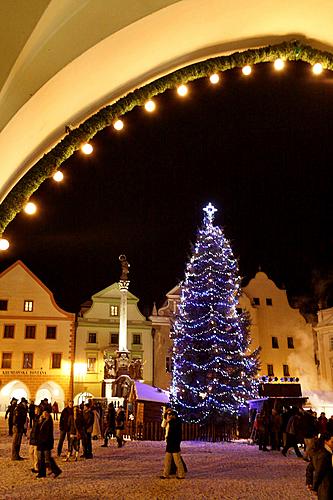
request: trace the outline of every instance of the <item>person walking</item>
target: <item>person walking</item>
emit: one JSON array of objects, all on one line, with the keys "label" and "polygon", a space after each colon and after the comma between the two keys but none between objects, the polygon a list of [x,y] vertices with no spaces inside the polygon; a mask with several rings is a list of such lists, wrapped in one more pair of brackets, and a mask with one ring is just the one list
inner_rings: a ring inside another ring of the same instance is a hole
[{"label": "person walking", "polygon": [[282,450],[282,454],[287,457],[287,452],[292,446],[295,450],[295,454],[300,458],[304,458],[300,451],[298,447],[298,442],[300,442],[301,419],[298,408],[293,408],[293,414],[290,418],[287,425],[286,432],[287,436],[286,437],[286,443]]},{"label": "person walking", "polygon": [[68,449],[69,447],[69,429],[68,420],[71,414],[72,416],[73,414],[73,402],[72,400],[68,400],[67,404],[63,410],[62,411],[60,416],[59,427],[60,432],[59,437],[59,439],[57,449],[57,456],[60,457],[62,452],[63,445],[66,435],[67,437]]},{"label": "person walking", "polygon": [[333,452],[333,434],[331,433],[323,433],[321,437],[324,444],[318,452],[314,453],[313,458],[314,475],[313,476],[313,490],[318,496],[318,500],[331,500],[333,497],[333,470],[332,466]]},{"label": "person walking", "polygon": [[52,411],[54,418],[54,420],[58,420],[59,406],[57,402],[58,401],[54,401],[52,405]]},{"label": "person walking", "polygon": [[90,403],[88,402],[84,404],[83,415],[83,424],[82,439],[83,453],[82,457],[88,459],[93,459],[92,446],[92,434],[94,419],[94,415],[90,407]]},{"label": "person walking", "polygon": [[52,416],[48,411],[44,410],[41,415],[39,419],[38,424],[36,428],[37,448],[38,458],[38,473],[37,478],[41,478],[46,477],[46,470],[49,469],[53,475],[54,478],[58,477],[62,471],[58,466],[52,456],[52,450],[54,445],[53,424]]},{"label": "person walking", "polygon": [[35,410],[36,404],[35,406],[34,400],[30,400],[30,403],[28,409],[29,421],[29,425],[30,429],[32,428],[34,420],[35,420]]},{"label": "person walking", "polygon": [[104,434],[104,443],[101,447],[107,447],[108,445],[108,440],[111,436],[115,436],[115,424],[116,412],[113,404],[111,401],[108,406],[108,410],[106,418],[106,428]]},{"label": "person walking", "polygon": [[166,452],[164,462],[163,474],[160,477],[161,479],[165,479],[169,478],[172,460],[173,459],[177,469],[177,479],[185,479],[185,472],[183,464],[181,457],[181,453],[180,446],[182,435],[182,423],[180,418],[175,410],[168,410],[166,416],[167,425],[168,429],[166,440]]},{"label": "person walking", "polygon": [[8,434],[9,436],[13,436],[13,421],[14,413],[17,403],[18,400],[14,397],[13,397],[10,402],[5,414],[5,419],[9,418],[8,419]]},{"label": "person walking", "polygon": [[38,423],[40,415],[40,408],[37,406],[35,406],[35,412],[34,417],[32,423],[32,427],[30,432],[29,441],[29,454],[31,462],[32,468],[31,467],[31,472],[36,473],[38,473],[38,461],[37,438],[37,431]]},{"label": "person walking", "polygon": [[14,412],[13,419],[13,430],[12,453],[11,458],[13,461],[17,460],[23,460],[23,457],[20,456],[20,450],[22,438],[26,428],[27,415],[28,411],[27,406],[27,400],[22,396],[20,403],[16,405]]},{"label": "person walking", "polygon": [[115,422],[116,435],[117,445],[118,443],[118,448],[122,447],[124,443],[123,440],[123,435],[125,427],[125,414],[124,410],[122,406],[120,406],[117,410]]},{"label": "person walking", "polygon": [[68,462],[71,456],[74,454],[74,461],[78,460],[80,440],[79,436],[79,432],[77,427],[78,413],[80,411],[78,407],[74,407],[74,414],[69,416],[68,423],[70,440],[69,438],[69,448],[66,457],[63,461]]}]

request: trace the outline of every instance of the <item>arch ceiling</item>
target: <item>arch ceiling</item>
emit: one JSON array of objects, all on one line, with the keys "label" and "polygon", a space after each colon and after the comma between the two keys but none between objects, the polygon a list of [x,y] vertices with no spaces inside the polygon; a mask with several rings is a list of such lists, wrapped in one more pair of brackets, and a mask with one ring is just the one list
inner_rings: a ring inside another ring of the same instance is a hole
[{"label": "arch ceiling", "polygon": [[315,48],[333,52],[333,2],[329,0],[279,0],[257,0],[253,2],[245,0],[144,0],[50,0],[13,0],[0,3],[0,43],[2,58],[0,69],[0,148],[1,152],[0,203],[16,183],[43,154],[54,146],[65,134],[65,125],[76,126],[97,110],[128,92],[177,68],[209,57],[296,39],[301,40]]}]

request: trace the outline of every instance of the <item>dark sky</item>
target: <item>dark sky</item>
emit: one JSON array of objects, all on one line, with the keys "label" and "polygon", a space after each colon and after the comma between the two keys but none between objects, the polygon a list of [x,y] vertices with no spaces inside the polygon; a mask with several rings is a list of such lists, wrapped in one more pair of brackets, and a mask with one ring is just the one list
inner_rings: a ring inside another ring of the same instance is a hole
[{"label": "dark sky", "polygon": [[67,310],[77,312],[80,304],[94,293],[118,280],[120,275],[119,254],[126,254],[131,265],[130,290],[140,298],[141,307],[149,307],[155,299],[159,305],[167,292],[182,279],[190,247],[202,218],[202,208],[210,201],[219,209],[215,221],[222,225],[239,261],[241,273],[245,280],[253,277],[259,266],[280,286],[284,283],[290,295],[310,293],[314,277],[319,282],[332,271],[332,206],[333,78],[330,72],[315,78],[307,64],[290,62],[282,73],[276,73],[268,63],[255,66],[252,76],[245,78],[238,69],[226,72],[216,87],[204,79],[191,83],[189,96],[181,98],[172,90],[156,98],[157,110],[152,115],[138,108],[124,117],[125,128],[121,133],[106,129],[93,138],[94,153],[88,158],[78,151],[63,164],[64,182],[46,181],[32,198],[39,206],[38,215],[31,217],[20,213],[8,227],[5,235],[11,240],[11,249],[1,257],[0,271],[19,258],[53,291],[58,303]]}]

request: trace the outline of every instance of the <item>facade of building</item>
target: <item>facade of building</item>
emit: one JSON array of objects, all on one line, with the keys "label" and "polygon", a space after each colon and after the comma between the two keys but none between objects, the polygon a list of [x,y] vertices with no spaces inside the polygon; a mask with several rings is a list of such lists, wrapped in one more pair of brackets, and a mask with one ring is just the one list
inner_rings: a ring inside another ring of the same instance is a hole
[{"label": "facade of building", "polygon": [[[249,312],[251,320],[251,336],[253,349],[261,346],[260,360],[261,366],[259,376],[266,376],[272,379],[282,379],[299,378],[302,382],[302,386],[305,390],[317,388],[318,382],[313,331],[311,325],[307,323],[298,310],[292,308],[289,304],[286,291],[279,289],[265,273],[259,271],[254,278],[244,287],[239,303],[240,308]],[[172,343],[170,337],[170,328],[172,328],[172,318],[176,310],[179,300],[180,288],[176,287],[168,293],[165,305],[158,310],[154,309],[151,319],[155,334],[154,339],[155,351],[154,377],[155,385],[165,389],[169,387],[171,374]]]},{"label": "facade of building", "polygon": [[[110,357],[116,357],[116,352],[119,347],[119,331],[120,297],[119,284],[115,283],[92,296],[91,301],[83,305],[77,319],[76,342],[74,373],[74,388],[75,398],[80,399],[87,394],[96,397],[103,397],[105,393],[104,389],[105,371],[105,358]],[[127,346],[130,360],[135,367],[135,360],[140,360],[142,368],[142,380],[147,384],[152,384],[153,380],[153,341],[151,323],[140,312],[137,305],[139,299],[128,291],[127,296]]]},{"label": "facade of building", "polygon": [[327,308],[318,311],[318,322],[315,328],[314,328],[316,336],[315,342],[316,354],[316,358],[318,361],[318,370],[320,375],[321,383],[322,383],[320,389],[328,389],[333,390],[333,308]]},{"label": "facade of building", "polygon": [[56,303],[51,292],[21,261],[18,261],[0,274],[0,333],[1,337],[0,352],[0,407],[3,411],[13,396],[17,398],[24,397],[31,399],[39,403],[41,399],[47,398],[52,402],[57,401],[61,409],[65,400],[72,397],[73,389],[72,371],[74,356],[75,315],[62,310]]}]

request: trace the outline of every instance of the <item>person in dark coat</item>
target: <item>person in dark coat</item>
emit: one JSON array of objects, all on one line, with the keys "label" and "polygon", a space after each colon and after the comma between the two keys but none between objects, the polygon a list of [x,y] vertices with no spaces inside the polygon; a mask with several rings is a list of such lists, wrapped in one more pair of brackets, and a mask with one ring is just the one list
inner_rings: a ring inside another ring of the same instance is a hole
[{"label": "person in dark coat", "polygon": [[82,441],[83,453],[82,457],[88,459],[93,459],[92,446],[92,433],[94,420],[94,416],[93,412],[90,407],[90,403],[85,403],[83,413],[83,422],[84,424],[82,432],[81,430],[82,436]]},{"label": "person in dark coat", "polygon": [[286,443],[282,450],[282,453],[285,457],[289,448],[294,447],[295,453],[299,458],[304,458],[298,447],[298,442],[304,439],[301,435],[301,417],[298,408],[293,408],[293,414],[290,418],[287,425],[286,431],[287,435],[286,439]]},{"label": "person in dark coat", "polygon": [[39,419],[36,429],[37,450],[38,454],[38,473],[37,478],[46,477],[46,469],[50,469],[53,474],[54,478],[58,477],[62,472],[51,455],[54,444],[53,427],[53,421],[51,415],[48,411],[43,411]]},{"label": "person in dark coat", "polygon": [[180,418],[175,410],[168,410],[166,416],[168,427],[168,432],[166,438],[166,451],[164,463],[163,473],[160,477],[161,479],[165,479],[169,478],[172,460],[173,459],[177,469],[177,479],[185,479],[185,472],[182,460],[181,455],[180,445],[182,437],[182,423]]},{"label": "person in dark coat", "polygon": [[33,425],[35,418],[35,408],[36,406],[33,400],[30,400],[30,403],[28,408],[29,420],[29,424],[30,430],[33,426]]},{"label": "person in dark coat", "polygon": [[11,436],[13,435],[13,420],[15,408],[17,404],[17,399],[14,397],[13,397],[10,402],[5,414],[5,419],[9,418],[8,419],[8,435]]},{"label": "person in dark coat", "polygon": [[25,433],[26,427],[28,409],[27,408],[27,400],[23,397],[20,402],[15,408],[13,418],[13,433],[12,450],[12,454],[11,459],[14,460],[24,460],[20,455],[20,448],[23,434]]},{"label": "person in dark coat", "polygon": [[74,461],[78,460],[80,441],[80,435],[77,426],[78,415],[81,410],[77,406],[74,409],[74,414],[69,416],[68,422],[70,438],[69,443],[69,447],[66,458],[65,457],[64,461],[69,461],[71,456],[74,454]]},{"label": "person in dark coat", "polygon": [[115,419],[116,438],[117,440],[118,448],[122,447],[123,445],[123,435],[125,427],[125,422],[126,418],[125,413],[122,406],[120,406],[117,411]]},{"label": "person in dark coat", "polygon": [[313,458],[314,475],[313,476],[313,490],[318,494],[318,500],[331,500],[333,497],[333,469],[332,465],[333,451],[333,433],[324,433],[321,437],[324,443],[323,447],[318,452],[314,453]]},{"label": "person in dark coat", "polygon": [[104,434],[104,443],[101,447],[107,447],[108,445],[108,440],[110,437],[115,435],[115,426],[116,412],[113,403],[111,402],[108,406],[108,410],[106,418],[106,426]]},{"label": "person in dark coat", "polygon": [[70,415],[73,415],[73,401],[69,400],[66,405],[62,411],[60,416],[59,427],[60,432],[59,437],[59,439],[57,449],[57,453],[58,457],[60,457],[62,452],[63,445],[66,435],[67,437],[68,447],[69,449],[69,440],[70,440],[68,420]]}]

